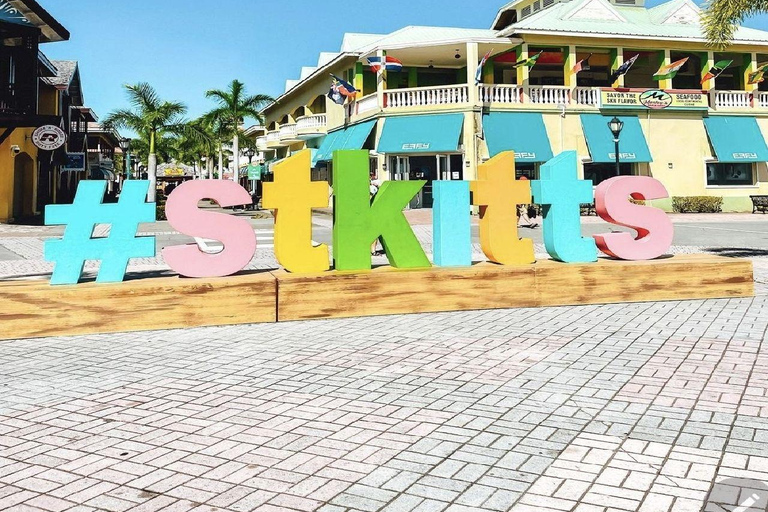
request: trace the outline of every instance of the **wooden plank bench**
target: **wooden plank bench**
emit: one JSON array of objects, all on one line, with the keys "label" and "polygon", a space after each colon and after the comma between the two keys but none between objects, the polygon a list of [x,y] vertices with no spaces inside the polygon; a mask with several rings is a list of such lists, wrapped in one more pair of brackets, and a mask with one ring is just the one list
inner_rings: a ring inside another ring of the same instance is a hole
[{"label": "wooden plank bench", "polygon": [[768,195],[751,195],[750,198],[753,204],[753,214],[761,211],[764,215],[768,210]]}]

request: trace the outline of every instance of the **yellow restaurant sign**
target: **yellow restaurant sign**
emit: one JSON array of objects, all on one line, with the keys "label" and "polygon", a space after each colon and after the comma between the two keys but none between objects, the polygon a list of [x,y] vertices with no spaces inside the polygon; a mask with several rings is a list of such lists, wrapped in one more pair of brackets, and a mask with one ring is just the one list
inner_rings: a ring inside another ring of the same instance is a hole
[{"label": "yellow restaurant sign", "polygon": [[629,90],[601,89],[601,109],[639,109],[662,110],[707,110],[709,106],[708,95],[702,92],[692,91],[665,91],[657,89],[643,90]]}]

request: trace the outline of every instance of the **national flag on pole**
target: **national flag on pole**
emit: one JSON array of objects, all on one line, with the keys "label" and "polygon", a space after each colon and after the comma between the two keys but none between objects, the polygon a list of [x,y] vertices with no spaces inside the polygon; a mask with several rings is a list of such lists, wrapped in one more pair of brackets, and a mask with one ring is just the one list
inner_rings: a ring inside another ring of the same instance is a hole
[{"label": "national flag on pole", "polygon": [[733,62],[733,60],[723,60],[715,63],[715,64],[704,76],[701,81],[701,84],[710,80],[715,79],[722,74],[724,70],[730,66]]},{"label": "national flag on pole", "polygon": [[476,81],[476,85],[482,84],[483,80],[483,69],[491,55],[493,50],[491,50],[482,58],[476,71],[475,77]]},{"label": "national flag on pole", "polygon": [[591,69],[589,64],[589,60],[593,55],[591,52],[588,57],[577,62],[572,71],[573,74],[577,74],[582,71],[588,71]]},{"label": "national flag on pole", "polygon": [[689,58],[687,57],[669,64],[661,66],[659,70],[654,74],[653,79],[657,81],[670,79],[674,78],[679,71],[688,62]]},{"label": "national flag on pole", "polygon": [[749,74],[748,77],[748,85],[752,85],[762,83],[765,79],[764,74],[765,76],[765,70],[759,70]]},{"label": "national flag on pole", "polygon": [[333,81],[328,96],[333,102],[343,106],[347,99],[348,98],[354,100],[358,92],[354,86],[334,75],[331,75]]},{"label": "national flag on pole", "polygon": [[515,68],[522,66],[527,66],[525,67],[533,68],[538,60],[541,56],[543,54],[543,50],[535,55],[526,59],[522,59],[515,63],[512,67]]},{"label": "national flag on pole", "polygon": [[639,53],[631,58],[620,65],[613,73],[610,80],[610,83],[614,83],[621,76],[625,75],[635,63],[639,56]]},{"label": "national flag on pole", "polygon": [[368,63],[372,71],[377,74],[385,70],[387,71],[398,72],[402,70],[403,66],[402,62],[393,57],[387,56],[383,58],[376,56],[367,58]]}]

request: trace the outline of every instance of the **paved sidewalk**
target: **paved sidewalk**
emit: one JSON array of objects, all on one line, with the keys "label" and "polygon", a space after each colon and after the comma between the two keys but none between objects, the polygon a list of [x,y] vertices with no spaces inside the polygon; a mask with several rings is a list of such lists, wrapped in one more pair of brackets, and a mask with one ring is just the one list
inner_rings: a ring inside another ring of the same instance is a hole
[{"label": "paved sidewalk", "polygon": [[[264,512],[295,511],[346,512],[556,512],[700,512],[711,490],[724,497],[732,510],[768,479],[768,346],[768,257],[750,253],[757,268],[758,296],[753,299],[695,301],[428,314],[0,342],[0,511]],[[50,271],[42,260],[42,239],[51,228],[0,233],[0,247],[18,258],[0,263],[0,272],[18,276],[20,268],[39,266],[38,279]],[[132,263],[132,271],[167,267],[156,258]],[[431,228],[417,224],[414,231],[429,253]],[[251,265],[275,265],[270,248],[255,257]],[[165,223],[144,228],[163,237],[173,235]],[[705,250],[681,245],[677,253]],[[136,316],[160,312],[135,311]]]}]

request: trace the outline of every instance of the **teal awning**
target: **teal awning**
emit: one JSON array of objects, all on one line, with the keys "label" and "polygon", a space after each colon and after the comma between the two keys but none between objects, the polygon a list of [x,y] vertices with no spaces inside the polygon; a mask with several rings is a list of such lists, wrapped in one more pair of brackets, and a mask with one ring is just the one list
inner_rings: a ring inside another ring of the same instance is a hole
[{"label": "teal awning", "polygon": [[435,115],[418,115],[387,118],[382,133],[377,150],[379,153],[392,154],[437,153],[454,153],[459,151],[459,141],[462,131],[464,120],[464,114],[439,114]]},{"label": "teal awning", "polygon": [[727,163],[748,162],[768,162],[768,148],[764,137],[754,117],[717,116],[703,119],[711,143],[719,162]]},{"label": "teal awning", "polygon": [[491,158],[505,151],[515,151],[516,161],[531,162],[546,162],[554,157],[541,113],[510,113],[497,112],[484,115],[483,120],[483,128]]},{"label": "teal awning", "polygon": [[316,154],[313,159],[314,163],[332,160],[334,151],[341,150],[361,150],[377,121],[368,121],[366,122],[354,125],[329,133],[325,138],[318,149]]},{"label": "teal awning", "polygon": [[[609,121],[615,116],[610,115],[590,114],[581,114],[581,121],[593,163],[612,163],[616,161],[613,135],[608,125]],[[620,137],[620,161],[624,163],[640,163],[653,161],[649,148],[637,116],[617,116],[624,124]]]}]

